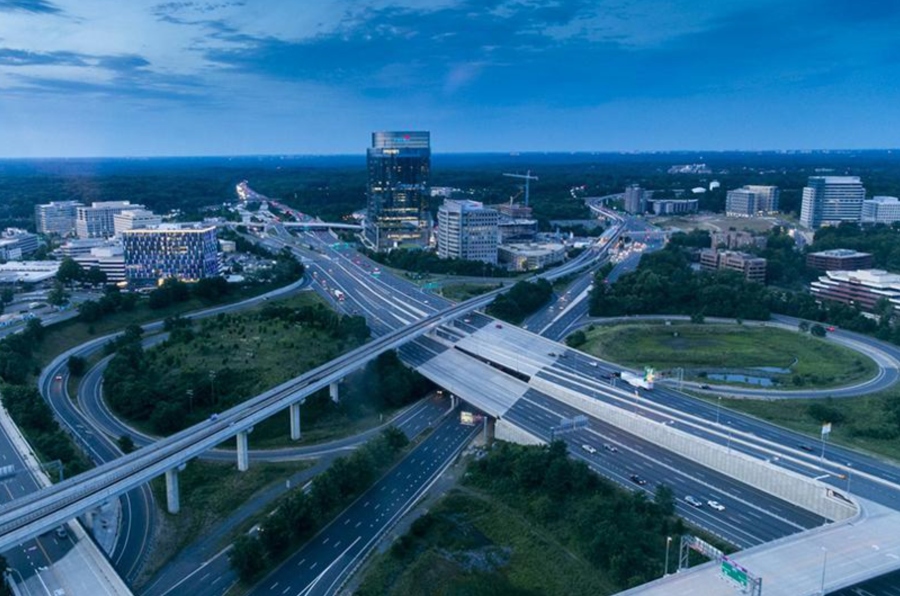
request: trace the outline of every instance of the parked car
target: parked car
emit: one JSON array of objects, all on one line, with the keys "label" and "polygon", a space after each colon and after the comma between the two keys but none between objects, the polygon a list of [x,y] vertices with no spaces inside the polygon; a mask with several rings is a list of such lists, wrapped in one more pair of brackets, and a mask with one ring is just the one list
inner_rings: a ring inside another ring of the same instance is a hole
[{"label": "parked car", "polygon": [[694,507],[700,508],[704,505],[700,500],[690,495],[684,497],[684,501]]}]

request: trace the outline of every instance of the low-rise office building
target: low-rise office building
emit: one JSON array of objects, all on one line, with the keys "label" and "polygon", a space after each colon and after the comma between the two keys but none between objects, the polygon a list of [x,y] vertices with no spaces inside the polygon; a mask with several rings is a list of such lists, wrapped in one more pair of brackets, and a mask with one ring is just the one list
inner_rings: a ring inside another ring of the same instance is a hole
[{"label": "low-rise office building", "polygon": [[37,235],[18,228],[6,228],[0,235],[0,259],[5,260],[21,260],[37,251],[39,244]]},{"label": "low-rise office building", "polygon": [[696,213],[699,209],[699,199],[650,199],[649,203],[655,215],[670,215],[688,213]]},{"label": "low-rise office building", "polygon": [[891,224],[900,220],[900,198],[889,196],[876,196],[871,199],[863,200],[862,207],[861,222],[874,224],[878,223]]},{"label": "low-rise office building", "polygon": [[124,247],[120,244],[107,244],[102,246],[92,248],[87,254],[82,254],[73,258],[80,266],[86,270],[95,267],[106,274],[107,283],[120,283],[126,281],[124,252]]},{"label": "low-rise office building", "polygon": [[874,258],[872,254],[849,249],[838,248],[808,254],[806,260],[806,264],[809,268],[821,271],[851,271],[869,269],[874,265]]},{"label": "low-rise office building", "polygon": [[900,308],[900,275],[877,269],[850,271],[829,271],[810,284],[811,293],[819,300],[829,300],[854,306],[865,312],[871,313],[876,310],[876,306],[880,300],[885,299],[891,303],[895,309]]},{"label": "low-rise office building", "polygon": [[764,284],[765,282],[767,263],[766,259],[745,253],[734,251],[721,251],[714,249],[703,249],[700,253],[700,265],[702,270],[730,270],[742,273],[747,280]]},{"label": "low-rise office building", "polygon": [[767,244],[767,240],[765,236],[758,236],[745,231],[725,231],[723,232],[715,232],[711,233],[712,247],[716,248],[723,247],[727,249],[738,249],[748,247],[765,248]]},{"label": "low-rise office building", "polygon": [[516,243],[501,245],[498,249],[498,259],[500,263],[505,265],[512,271],[528,271],[541,269],[564,261],[566,256],[566,248],[563,244],[549,243],[538,244],[534,243]]}]

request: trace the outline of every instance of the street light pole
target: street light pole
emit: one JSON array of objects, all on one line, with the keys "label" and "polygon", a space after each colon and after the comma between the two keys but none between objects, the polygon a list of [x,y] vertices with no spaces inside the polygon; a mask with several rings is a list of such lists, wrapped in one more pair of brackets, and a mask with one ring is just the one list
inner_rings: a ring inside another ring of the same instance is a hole
[{"label": "street light pole", "polygon": [[825,596],[826,592],[825,591],[825,586],[826,572],[828,549],[822,546],[824,553],[822,570],[821,583],[821,587],[820,592],[822,596]]},{"label": "street light pole", "polygon": [[852,466],[850,462],[847,463],[848,471],[847,488],[848,498],[851,494],[851,489],[850,491],[852,476]]},{"label": "street light pole", "polygon": [[187,389],[186,392],[189,402],[189,412],[193,413],[192,412],[192,406],[194,391],[193,389]]},{"label": "street light pole", "polygon": [[717,402],[716,415],[716,425],[718,425],[720,421],[720,416],[721,400],[721,396],[718,396]]}]

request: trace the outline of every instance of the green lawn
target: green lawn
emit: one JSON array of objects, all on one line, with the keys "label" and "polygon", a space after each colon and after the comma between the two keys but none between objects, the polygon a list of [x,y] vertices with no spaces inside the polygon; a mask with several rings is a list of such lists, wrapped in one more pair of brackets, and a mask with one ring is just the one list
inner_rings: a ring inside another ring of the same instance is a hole
[{"label": "green lawn", "polygon": [[[117,312],[106,316],[94,323],[89,324],[80,321],[76,318],[49,326],[44,339],[36,350],[36,357],[41,367],[46,366],[56,356],[66,350],[86,342],[96,337],[120,331],[132,324],[142,324],[205,309],[216,305],[209,305],[195,298],[171,306],[167,308],[154,310],[147,307],[147,299],[141,298],[132,312]],[[259,286],[235,290],[227,302],[237,302],[273,289],[268,286]]]},{"label": "green lawn", "polygon": [[706,369],[741,369],[757,367],[790,368],[791,374],[774,375],[774,379],[785,385],[832,387],[862,381],[875,375],[878,367],[869,357],[810,335],[769,327],[729,324],[704,324],[648,322],[610,326],[597,326],[587,332],[588,342],[580,349],[603,358],[632,367],[651,366],[662,371],[680,367],[686,368],[686,378],[695,378]]},{"label": "green lawn", "polygon": [[821,423],[828,421],[832,422],[832,431],[829,442],[865,450],[900,462],[900,390],[893,389],[858,397],[821,400],[806,399],[772,400],[722,399],[722,406],[743,412],[788,428],[810,435],[812,443],[820,439]]},{"label": "green lawn", "polygon": [[447,284],[442,287],[441,293],[444,298],[457,302],[461,302],[485,293],[497,288],[499,283],[487,283],[483,284],[471,283],[457,283]]}]

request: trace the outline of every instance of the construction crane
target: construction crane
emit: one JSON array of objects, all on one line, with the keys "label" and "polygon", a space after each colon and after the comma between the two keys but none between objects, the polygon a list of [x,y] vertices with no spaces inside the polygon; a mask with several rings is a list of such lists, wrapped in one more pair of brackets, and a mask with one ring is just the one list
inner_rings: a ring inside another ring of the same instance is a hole
[{"label": "construction crane", "polygon": [[513,173],[503,173],[503,176],[515,178],[524,179],[526,184],[524,186],[525,190],[525,207],[529,206],[529,184],[531,180],[537,180],[540,178],[531,175],[530,170],[528,170],[525,175]]}]

